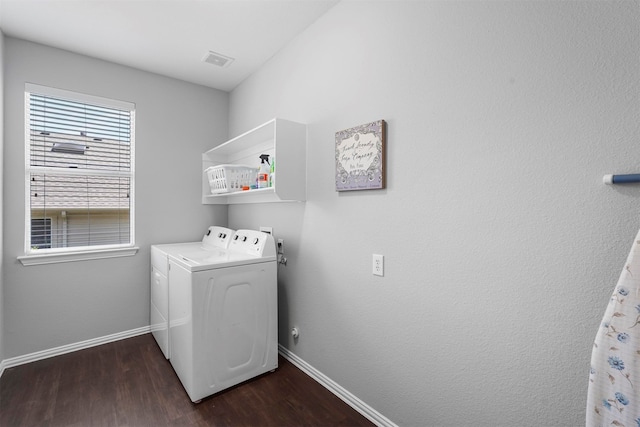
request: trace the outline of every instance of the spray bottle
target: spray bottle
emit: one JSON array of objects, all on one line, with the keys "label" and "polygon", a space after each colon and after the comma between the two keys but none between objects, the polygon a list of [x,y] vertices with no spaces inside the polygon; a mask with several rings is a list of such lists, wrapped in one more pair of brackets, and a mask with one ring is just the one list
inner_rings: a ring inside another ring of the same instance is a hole
[{"label": "spray bottle", "polygon": [[269,158],[269,154],[261,154],[260,156],[261,162],[258,174],[258,188],[268,188],[270,169]]}]

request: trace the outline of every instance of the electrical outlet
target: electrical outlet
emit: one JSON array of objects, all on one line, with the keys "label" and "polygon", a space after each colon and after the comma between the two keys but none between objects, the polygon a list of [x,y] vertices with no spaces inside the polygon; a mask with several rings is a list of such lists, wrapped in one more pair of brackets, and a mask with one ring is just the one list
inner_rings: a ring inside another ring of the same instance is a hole
[{"label": "electrical outlet", "polygon": [[384,276],[384,256],[382,255],[377,254],[373,254],[373,262],[372,271],[373,275],[382,276]]},{"label": "electrical outlet", "polygon": [[282,239],[277,239],[277,253],[280,254],[284,254],[284,240]]}]

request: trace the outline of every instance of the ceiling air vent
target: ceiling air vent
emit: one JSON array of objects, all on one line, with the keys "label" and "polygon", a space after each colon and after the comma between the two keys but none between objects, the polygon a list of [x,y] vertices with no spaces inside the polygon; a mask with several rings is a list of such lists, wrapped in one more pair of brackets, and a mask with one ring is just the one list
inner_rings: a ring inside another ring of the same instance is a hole
[{"label": "ceiling air vent", "polygon": [[215,52],[209,51],[203,59],[204,62],[224,68],[230,65],[234,60],[234,58],[228,57]]}]

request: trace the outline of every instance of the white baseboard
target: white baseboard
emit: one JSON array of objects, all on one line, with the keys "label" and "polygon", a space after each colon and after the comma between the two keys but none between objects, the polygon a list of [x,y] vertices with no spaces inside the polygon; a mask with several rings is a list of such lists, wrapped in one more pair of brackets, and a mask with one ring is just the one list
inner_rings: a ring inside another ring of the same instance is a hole
[{"label": "white baseboard", "polygon": [[150,332],[150,326],[143,327],[92,339],[62,346],[50,349],[32,353],[7,359],[0,361],[0,377],[5,369],[36,361],[45,359],[88,348],[144,334]]},{"label": "white baseboard", "polygon": [[383,427],[398,427],[398,426],[358,398],[312,366],[286,348],[279,344],[279,353],[286,359],[350,406],[362,415],[378,426]]}]

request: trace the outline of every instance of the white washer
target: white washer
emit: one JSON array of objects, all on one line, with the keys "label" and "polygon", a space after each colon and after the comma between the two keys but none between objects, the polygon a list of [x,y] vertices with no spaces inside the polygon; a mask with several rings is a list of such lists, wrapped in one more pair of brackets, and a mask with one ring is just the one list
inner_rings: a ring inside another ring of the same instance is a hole
[{"label": "white washer", "polygon": [[168,258],[169,254],[192,250],[198,250],[216,253],[227,248],[234,233],[232,229],[216,226],[210,226],[200,242],[153,245],[151,247],[151,270],[150,293],[150,330],[166,358],[170,359],[169,332],[169,301]]},{"label": "white washer", "polygon": [[275,244],[272,235],[252,230],[237,230],[231,241],[227,253],[213,254],[209,252],[187,248],[169,256],[170,306],[170,361],[191,400],[196,401],[278,367],[277,334],[277,270]]}]

